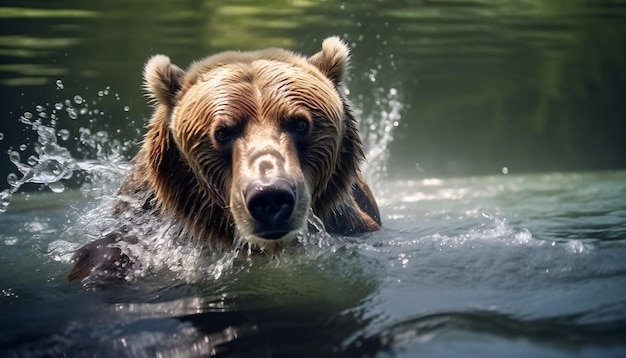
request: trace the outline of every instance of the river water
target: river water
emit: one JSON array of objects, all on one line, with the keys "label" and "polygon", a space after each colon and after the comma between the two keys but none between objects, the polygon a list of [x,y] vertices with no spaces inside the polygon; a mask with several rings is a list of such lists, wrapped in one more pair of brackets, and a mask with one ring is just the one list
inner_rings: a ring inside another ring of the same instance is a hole
[{"label": "river water", "polygon": [[[171,2],[133,1],[89,2],[32,0],[0,5],[0,116],[0,198],[0,357],[191,357],[195,356],[482,357],[626,357],[626,154],[624,118],[626,5],[625,1],[379,1],[313,2],[303,1]],[[303,244],[277,259],[220,253],[205,257],[191,247],[152,237],[159,250],[143,257],[147,263],[123,284],[101,287],[67,280],[72,252],[111,224],[107,209],[139,143],[149,111],[141,94],[141,67],[150,54],[166,53],[183,67],[194,59],[219,50],[282,46],[313,54],[326,35],[344,36],[354,51],[348,85],[360,118],[369,161],[363,166],[380,206],[384,229],[354,238],[332,237],[321,231],[298,238]]]},{"label": "river water", "polygon": [[285,254],[279,259],[234,257],[226,253],[204,258],[183,249],[171,248],[158,255],[163,264],[151,267],[124,284],[98,290],[66,281],[72,249],[91,238],[77,235],[85,222],[104,225],[104,219],[87,195],[75,190],[14,196],[7,212],[0,216],[1,238],[0,346],[4,356],[46,357],[51,356],[298,356],[467,356],[618,357],[626,354],[626,237],[626,171],[608,172],[496,176],[453,179],[382,181],[376,183],[385,229],[353,239],[311,235],[301,251]]}]

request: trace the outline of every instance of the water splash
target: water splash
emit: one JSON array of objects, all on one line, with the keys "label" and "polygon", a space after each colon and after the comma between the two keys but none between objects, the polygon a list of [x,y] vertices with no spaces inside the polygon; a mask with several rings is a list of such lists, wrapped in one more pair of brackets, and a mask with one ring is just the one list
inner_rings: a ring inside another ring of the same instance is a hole
[{"label": "water splash", "polygon": [[314,213],[312,209],[309,209],[309,213],[307,221],[308,223],[308,228],[307,232],[303,233],[297,237],[298,242],[302,245],[306,247],[308,246],[315,247],[322,249],[332,247],[334,240],[326,230],[323,221]]},{"label": "water splash", "polygon": [[[183,224],[175,218],[156,216],[149,211],[139,215],[135,213],[129,215],[115,216],[111,214],[117,198],[113,195],[106,195],[98,205],[80,216],[75,223],[68,228],[65,237],[80,237],[80,241],[87,242],[113,234],[120,234],[123,229],[123,239],[113,244],[121,249],[133,262],[132,269],[125,273],[124,280],[131,282],[156,275],[170,277],[174,280],[190,283],[207,282],[216,282],[223,278],[246,270],[252,266],[262,267],[299,262],[311,262],[334,252],[345,246],[345,241],[327,233],[321,220],[311,212],[308,219],[308,230],[298,234],[292,245],[288,245],[278,257],[253,252],[247,244],[241,245],[235,244],[231,250],[217,250],[207,242],[194,240]],[[51,246],[56,259],[69,262],[72,253],[79,246],[63,240],[56,240]],[[127,198],[132,206],[141,205],[142,199]],[[99,277],[93,277],[93,282],[97,284]],[[92,284],[88,281],[84,283],[89,287]]]},{"label": "water splash", "polygon": [[386,93],[376,94],[374,99],[376,106],[374,107],[376,111],[367,116],[362,116],[361,129],[366,150],[366,155],[367,161],[362,169],[366,176],[366,180],[376,191],[387,174],[387,164],[389,157],[389,145],[393,141],[395,129],[400,125],[401,117],[401,113],[404,107],[400,99],[399,91],[395,88],[389,88]]},{"label": "water splash", "polygon": [[[10,173],[7,177],[7,182],[11,188],[3,190],[0,194],[0,213],[7,210],[12,195],[18,191],[24,184],[29,183],[41,184],[45,185],[54,192],[63,192],[65,187],[61,180],[70,179],[78,166],[68,149],[57,144],[54,128],[45,126],[38,120],[29,123],[32,129],[37,132],[38,140],[34,149],[35,154],[31,156],[23,163],[20,152],[13,150],[8,151],[9,160],[15,165],[22,177],[15,173]],[[27,119],[24,115],[22,118]]]},{"label": "water splash", "polygon": [[[35,113],[26,110],[18,119],[26,128],[36,132],[37,141],[33,144],[25,143],[19,146],[19,150],[9,149],[7,153],[9,160],[17,169],[17,173],[9,173],[6,180],[10,187],[0,192],[0,214],[8,209],[12,196],[28,183],[43,185],[53,192],[60,193],[66,189],[64,182],[74,177],[78,170],[86,175],[82,188],[85,193],[98,192],[90,183],[97,183],[97,187],[102,188],[106,179],[118,182],[128,168],[123,156],[132,146],[132,141],[121,141],[109,138],[108,133],[101,131],[92,134],[90,130],[85,128],[79,128],[77,152],[82,152],[88,159],[77,159],[66,146],[60,143],[58,139],[66,142],[72,135],[68,129],[56,129],[66,119],[77,120],[80,116],[93,116],[98,110],[89,108],[89,103],[79,94],[70,99],[61,100],[53,103],[35,105]],[[21,154],[30,148],[34,154],[24,160]],[[56,90],[63,90],[64,86],[62,80],[56,80]]]},{"label": "water splash", "polygon": [[[99,131],[85,126],[73,131],[62,127],[64,121],[88,120],[91,125],[105,112],[94,107],[98,100],[110,94],[110,88],[98,91],[95,101],[82,94],[72,94],[69,98],[35,106],[34,112],[25,112],[18,119],[26,128],[35,132],[37,140],[31,144],[24,144],[24,150],[9,150],[9,159],[18,170],[7,177],[8,189],[0,192],[0,212],[6,211],[12,196],[28,183],[38,184],[56,193],[65,191],[68,179],[77,180],[82,194],[99,200],[86,211],[67,213],[70,225],[63,234],[63,239],[54,240],[48,247],[56,260],[69,261],[72,253],[80,244],[119,231],[121,227],[129,229],[123,234],[137,238],[136,242],[119,242],[123,251],[139,264],[125,278],[130,281],[144,277],[150,273],[167,271],[183,281],[195,282],[199,280],[216,279],[241,268],[240,261],[253,260],[243,252],[211,252],[188,240],[189,235],[179,223],[146,213],[140,217],[125,218],[113,217],[111,213],[116,200],[114,193],[131,167],[125,156],[133,144],[129,141],[119,141],[106,131]],[[362,124],[366,127],[365,143],[368,149],[370,176],[378,180],[386,173],[387,145],[393,140],[393,129],[399,125],[401,106],[396,89],[392,88],[377,101],[377,113],[367,116]],[[322,221],[311,212],[308,219],[308,231],[297,235],[298,248],[291,251],[290,247],[280,260],[290,260],[289,257],[307,260],[314,260],[345,245],[345,240],[332,237],[327,233]],[[56,81],[57,91],[64,91],[63,81]],[[22,159],[23,152],[30,148],[34,154]],[[68,144],[76,142],[76,148],[70,149]],[[124,113],[130,111],[129,106],[123,106]]]}]

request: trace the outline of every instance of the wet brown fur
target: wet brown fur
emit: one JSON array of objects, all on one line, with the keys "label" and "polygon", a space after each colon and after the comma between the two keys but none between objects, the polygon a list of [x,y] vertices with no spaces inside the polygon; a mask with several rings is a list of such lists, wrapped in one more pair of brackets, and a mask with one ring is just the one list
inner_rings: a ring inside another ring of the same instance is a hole
[{"label": "wet brown fur", "polygon": [[[308,58],[283,49],[269,49],[252,52],[225,52],[194,62],[186,72],[172,64],[167,56],[157,55],[148,61],[144,70],[145,88],[155,109],[141,149],[132,162],[134,167],[120,189],[115,214],[131,216],[150,212],[182,222],[192,239],[204,245],[224,249],[231,249],[238,234],[246,233],[245,220],[248,216],[239,193],[243,185],[253,179],[260,168],[251,166],[256,156],[275,152],[280,161],[282,175],[295,183],[301,199],[297,211],[306,217],[309,206],[324,223],[329,232],[347,235],[376,230],[380,227],[380,218],[375,200],[360,171],[359,165],[365,158],[351,104],[345,97],[342,88],[350,51],[341,40],[332,36],[323,42],[321,51]],[[133,264],[115,245],[124,235],[109,236],[79,249],[70,279],[82,278],[100,267],[113,267],[100,261],[123,257],[125,267]],[[285,129],[295,119],[310,122],[310,131],[304,139],[294,140]],[[282,242],[251,241],[265,251],[279,252]],[[235,137],[227,150],[217,139],[224,128]],[[270,166],[272,175],[278,169]]]}]

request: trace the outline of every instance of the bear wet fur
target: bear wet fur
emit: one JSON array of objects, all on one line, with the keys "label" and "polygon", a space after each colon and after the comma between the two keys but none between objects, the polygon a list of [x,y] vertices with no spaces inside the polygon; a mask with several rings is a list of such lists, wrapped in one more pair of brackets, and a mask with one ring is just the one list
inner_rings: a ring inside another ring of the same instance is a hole
[{"label": "bear wet fur", "polygon": [[[204,247],[227,250],[243,242],[258,250],[277,253],[300,232],[305,232],[310,209],[320,218],[330,233],[349,235],[380,229],[380,217],[376,202],[358,167],[364,160],[364,152],[352,106],[343,92],[343,82],[349,59],[349,49],[338,37],[330,37],[323,41],[321,51],[309,57],[278,48],[249,52],[223,52],[195,62],[185,71],[170,62],[168,56],[156,55],[147,62],[144,71],[144,85],[154,109],[141,149],[132,160],[133,168],[119,189],[113,215],[130,219],[147,214],[180,222],[186,235]],[[118,244],[122,241],[134,242],[138,239],[123,233],[126,228],[88,244],[77,251],[69,278],[73,280],[94,274],[118,278],[134,264]]]}]

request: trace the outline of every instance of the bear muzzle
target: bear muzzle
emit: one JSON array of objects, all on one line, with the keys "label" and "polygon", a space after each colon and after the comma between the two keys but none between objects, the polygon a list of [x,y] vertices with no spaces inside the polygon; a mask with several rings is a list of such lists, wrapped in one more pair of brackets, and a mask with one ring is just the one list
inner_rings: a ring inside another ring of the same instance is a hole
[{"label": "bear muzzle", "polygon": [[296,208],[297,199],[297,194],[295,186],[287,180],[282,178],[276,178],[269,180],[254,180],[247,185],[243,194],[246,207],[251,217],[254,221],[252,228],[252,234],[266,240],[276,240],[284,237],[293,231],[300,229],[294,222],[292,217]]}]

